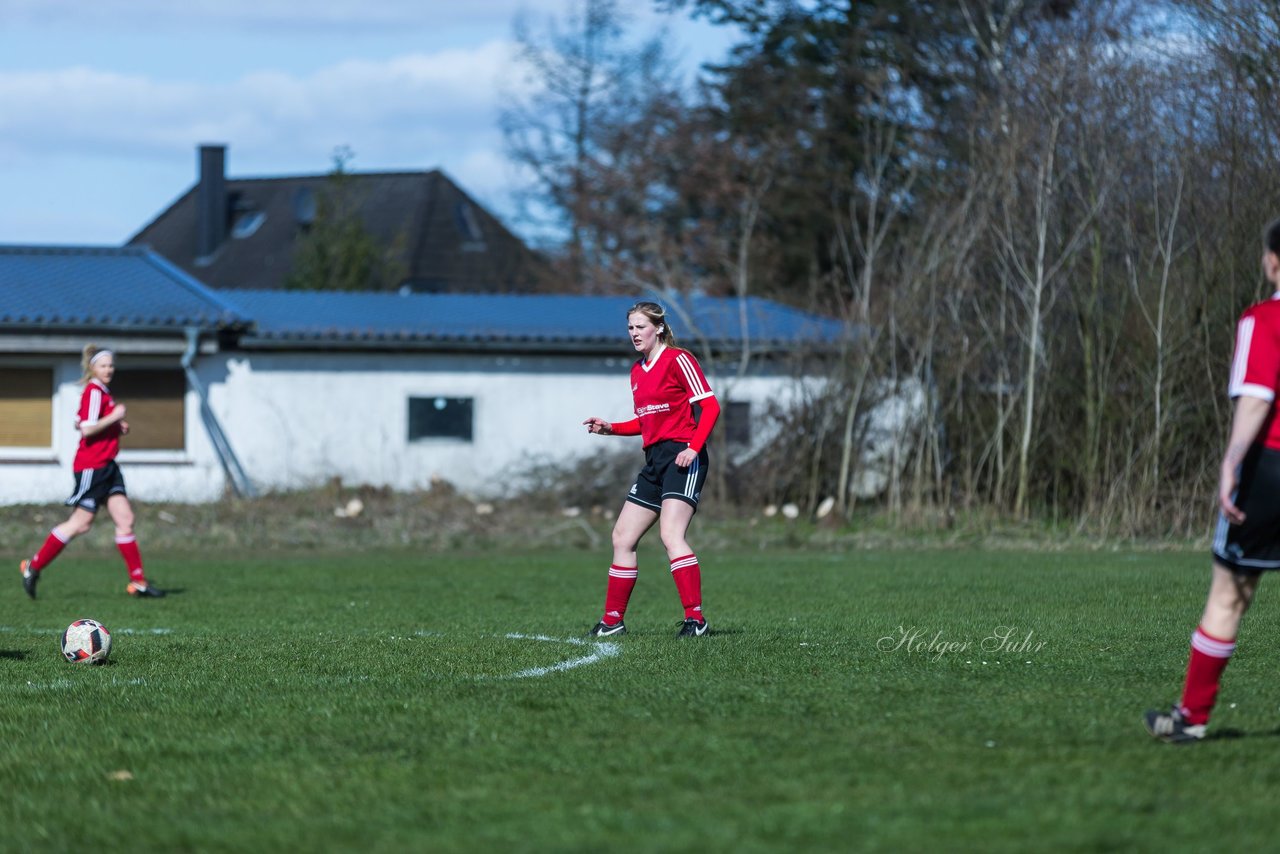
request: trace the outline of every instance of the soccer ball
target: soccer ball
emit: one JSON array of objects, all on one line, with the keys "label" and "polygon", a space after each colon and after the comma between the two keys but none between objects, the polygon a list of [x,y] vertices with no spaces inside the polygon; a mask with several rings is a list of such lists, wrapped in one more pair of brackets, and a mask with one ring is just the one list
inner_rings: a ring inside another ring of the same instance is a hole
[{"label": "soccer ball", "polygon": [[61,650],[64,657],[71,663],[98,664],[105,662],[111,652],[111,635],[105,626],[93,619],[79,619],[70,624],[61,636]]}]

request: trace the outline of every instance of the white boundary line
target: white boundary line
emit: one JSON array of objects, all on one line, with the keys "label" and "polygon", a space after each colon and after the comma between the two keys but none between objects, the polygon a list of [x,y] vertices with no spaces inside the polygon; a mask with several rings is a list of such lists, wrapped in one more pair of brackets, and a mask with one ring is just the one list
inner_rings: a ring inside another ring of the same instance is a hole
[{"label": "white boundary line", "polygon": [[580,638],[555,638],[543,635],[527,635],[516,633],[507,633],[505,638],[517,640],[533,640],[542,642],[565,643],[581,646],[592,646],[596,650],[588,655],[558,663],[550,666],[529,668],[501,678],[515,679],[540,677],[554,672],[565,671],[597,662],[606,658],[618,656],[621,652],[618,644],[610,642],[590,642]]},{"label": "white boundary line", "polygon": [[114,676],[109,683],[102,683],[86,682],[81,680],[60,678],[49,682],[36,682],[28,681],[21,685],[10,686],[7,690],[14,691],[22,690],[31,691],[65,690],[75,688],[98,689],[108,687],[133,686],[144,686],[148,684],[145,677],[137,677],[125,680]]},{"label": "white boundary line", "polygon": [[[477,679],[512,679],[535,678],[596,663],[605,659],[619,656],[622,652],[619,644],[613,642],[593,641],[575,637],[559,638],[538,634],[507,633],[501,637],[513,640],[527,640],[590,647],[594,650],[589,654],[543,667],[534,667],[501,676],[478,676]],[[111,630],[112,635],[171,635],[174,631],[169,628],[138,629],[123,628]],[[62,629],[22,629],[10,626],[0,626],[0,634],[18,634],[61,635]],[[61,680],[55,683],[40,684],[27,682],[26,688],[54,688],[69,687],[72,683]],[[444,637],[447,633],[428,630],[419,630],[412,633],[417,637]],[[127,683],[120,683],[113,679],[112,684],[146,684],[145,681],[133,680]]]}]

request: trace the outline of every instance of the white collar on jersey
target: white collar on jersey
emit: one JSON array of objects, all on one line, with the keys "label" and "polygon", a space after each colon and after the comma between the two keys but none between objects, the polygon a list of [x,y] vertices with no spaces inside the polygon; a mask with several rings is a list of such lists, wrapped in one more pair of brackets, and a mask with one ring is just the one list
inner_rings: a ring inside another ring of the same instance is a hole
[{"label": "white collar on jersey", "polygon": [[655,365],[658,359],[666,348],[665,344],[659,341],[658,345],[653,352],[651,358],[647,358],[642,361],[642,368],[647,372]]}]

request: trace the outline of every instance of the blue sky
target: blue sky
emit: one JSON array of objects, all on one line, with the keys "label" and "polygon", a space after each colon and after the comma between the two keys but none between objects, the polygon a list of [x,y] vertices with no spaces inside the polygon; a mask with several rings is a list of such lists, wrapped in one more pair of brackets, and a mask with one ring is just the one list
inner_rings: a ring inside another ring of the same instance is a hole
[{"label": "blue sky", "polygon": [[[500,93],[511,86],[512,24],[517,13],[564,20],[571,0],[0,0],[0,243],[120,244],[195,183],[197,146],[203,142],[226,143],[229,177],[317,174],[329,171],[335,147],[350,147],[353,171],[442,169],[496,214],[510,221],[510,188],[517,175],[504,158],[497,123]],[[630,33],[638,40],[664,27],[690,78],[700,62],[723,57],[730,35],[709,25],[657,15],[644,0],[622,0],[631,11]]]}]

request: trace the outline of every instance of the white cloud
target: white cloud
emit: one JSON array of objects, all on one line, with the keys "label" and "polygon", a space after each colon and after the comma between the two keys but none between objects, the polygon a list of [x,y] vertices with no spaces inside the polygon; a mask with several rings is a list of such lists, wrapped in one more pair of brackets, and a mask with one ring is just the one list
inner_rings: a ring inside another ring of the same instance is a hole
[{"label": "white cloud", "polygon": [[286,25],[302,32],[329,29],[384,29],[491,25],[495,19],[508,20],[521,9],[531,5],[525,0],[468,0],[464,2],[424,2],[420,0],[180,0],[24,0],[5,0],[4,17],[7,26],[105,27],[114,30],[130,30],[142,26],[148,31],[176,28],[197,30],[210,26],[237,30],[272,25]]},{"label": "white cloud", "polygon": [[176,82],[85,68],[35,72],[0,72],[0,147],[9,157],[38,156],[51,151],[142,156],[190,150],[198,141],[221,140],[236,147],[269,149],[281,156],[291,151],[312,162],[340,143],[353,146],[361,160],[389,158],[402,161],[418,152],[467,147],[468,141],[483,136],[488,144],[496,126],[498,77],[509,56],[509,45],[495,40],[474,49],[398,56],[381,61],[350,60],[304,75],[268,70],[250,72],[231,82]]},{"label": "white cloud", "polygon": [[[56,242],[123,240],[195,181],[195,146],[206,141],[228,144],[228,174],[240,177],[327,172],[335,146],[347,145],[356,153],[350,167],[358,171],[442,168],[495,211],[505,206],[513,172],[504,159],[497,119],[502,91],[518,92],[522,82],[511,75],[512,20],[521,9],[562,21],[574,0],[463,0],[459,3],[401,0],[0,0],[0,184],[7,192],[0,204],[0,243],[17,239]],[[649,3],[625,4],[640,37],[663,21]],[[705,28],[683,30],[702,54],[713,47]]]}]

